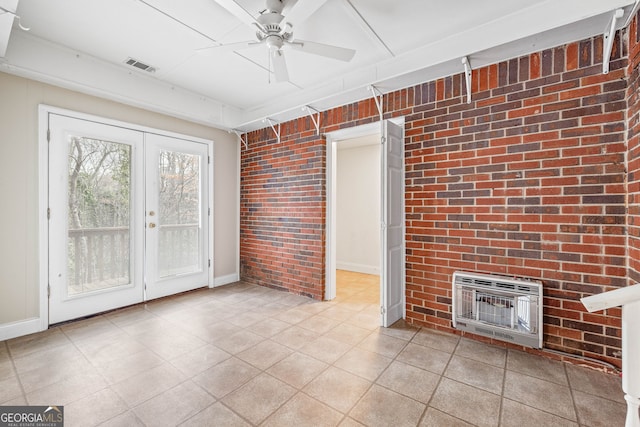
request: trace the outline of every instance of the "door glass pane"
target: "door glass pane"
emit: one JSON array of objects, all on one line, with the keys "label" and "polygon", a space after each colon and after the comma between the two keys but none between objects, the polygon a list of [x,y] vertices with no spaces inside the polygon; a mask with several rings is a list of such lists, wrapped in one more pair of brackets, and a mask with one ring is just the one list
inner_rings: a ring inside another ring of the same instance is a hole
[{"label": "door glass pane", "polygon": [[200,156],[172,151],[160,150],[159,171],[159,216],[158,220],[159,228],[159,277],[164,277],[201,271],[200,236]]},{"label": "door glass pane", "polygon": [[72,296],[93,291],[130,284],[130,202],[131,180],[131,147],[128,145],[76,136],[69,137],[68,177],[68,295]]}]

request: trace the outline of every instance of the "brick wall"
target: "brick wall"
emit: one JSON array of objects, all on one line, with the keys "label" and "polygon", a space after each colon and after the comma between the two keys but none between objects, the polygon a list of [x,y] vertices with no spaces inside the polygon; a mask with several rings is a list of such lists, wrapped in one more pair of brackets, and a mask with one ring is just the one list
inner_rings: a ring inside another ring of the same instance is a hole
[{"label": "brick wall", "polygon": [[271,128],[251,133],[248,142],[248,149],[243,149],[241,164],[241,278],[265,286],[283,289],[317,299],[322,299],[324,279],[324,223],[326,198],[325,185],[325,142],[308,130],[299,132],[296,121],[282,126],[282,139],[279,144]]},{"label": "brick wall", "polygon": [[628,123],[628,193],[629,215],[628,224],[629,246],[629,279],[631,283],[640,283],[640,168],[640,29],[638,23],[640,16],[640,12],[632,22],[628,31],[629,45],[629,65],[628,69],[629,85],[627,90],[628,104],[628,111],[627,115]]},{"label": "brick wall", "polygon": [[[627,285],[626,236],[626,157],[627,98],[636,93],[628,90],[626,45],[617,36],[609,75],[602,75],[602,37],[598,37],[521,57],[473,71],[473,103],[466,105],[462,73],[384,95],[385,117],[405,116],[407,289],[407,320],[416,324],[451,331],[451,275],[456,269],[539,279],[544,283],[545,347],[603,359],[619,365],[620,309],[590,315],[583,310],[579,297]],[[243,279],[320,298],[324,292],[325,142],[314,136],[314,128],[307,117],[283,125],[281,144],[276,143],[271,128],[250,133],[242,158],[241,259]],[[377,120],[375,102],[370,99],[322,112],[322,133]]]}]

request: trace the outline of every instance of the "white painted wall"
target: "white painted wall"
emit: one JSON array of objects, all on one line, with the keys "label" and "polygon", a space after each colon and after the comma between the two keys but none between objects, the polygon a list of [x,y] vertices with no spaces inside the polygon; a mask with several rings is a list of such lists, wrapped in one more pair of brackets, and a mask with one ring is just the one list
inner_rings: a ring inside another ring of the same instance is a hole
[{"label": "white painted wall", "polygon": [[11,330],[24,330],[19,324],[39,317],[39,306],[38,211],[47,207],[39,206],[38,193],[38,104],[44,104],[116,120],[207,139],[214,141],[214,227],[215,244],[214,275],[216,285],[238,280],[238,252],[239,202],[238,198],[239,156],[237,137],[225,131],[68,90],[0,72],[0,200],[2,200],[0,212],[0,309],[0,340],[12,335]]},{"label": "white painted wall", "polygon": [[368,137],[338,142],[337,165],[337,204],[336,227],[337,236],[336,255],[336,268],[370,274],[380,274],[381,249],[380,248],[380,151],[379,134]]}]

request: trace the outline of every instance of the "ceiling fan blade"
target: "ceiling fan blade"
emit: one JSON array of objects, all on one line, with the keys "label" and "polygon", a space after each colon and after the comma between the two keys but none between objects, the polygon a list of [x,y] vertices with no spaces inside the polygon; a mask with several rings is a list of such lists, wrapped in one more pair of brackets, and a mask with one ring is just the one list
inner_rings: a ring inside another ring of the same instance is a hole
[{"label": "ceiling fan blade", "polygon": [[308,53],[322,56],[343,61],[348,62],[353,58],[356,52],[355,50],[351,49],[303,40],[296,39],[292,42],[288,42],[287,45],[294,49]]},{"label": "ceiling fan blade", "polygon": [[289,81],[289,77],[286,63],[283,51],[278,49],[272,49],[270,54],[272,62],[275,78],[277,82],[284,82]]},{"label": "ceiling fan blade", "polygon": [[[285,8],[285,20],[284,18],[285,23],[289,23],[292,27],[294,23],[298,25],[305,21],[323,5],[328,0],[297,0],[289,11],[286,11],[286,5]],[[286,28],[283,24],[281,28]]]},{"label": "ceiling fan blade", "polygon": [[218,45],[205,47],[206,48],[200,48],[195,50],[196,53],[204,56],[208,56],[217,53],[229,51],[234,51],[247,48],[253,47],[262,44],[261,42],[253,41],[244,41],[240,42]]},{"label": "ceiling fan blade", "polygon": [[258,26],[261,30],[265,30],[260,23],[256,21],[255,17],[235,1],[233,0],[213,0],[218,4],[241,21],[242,22],[249,26]]}]

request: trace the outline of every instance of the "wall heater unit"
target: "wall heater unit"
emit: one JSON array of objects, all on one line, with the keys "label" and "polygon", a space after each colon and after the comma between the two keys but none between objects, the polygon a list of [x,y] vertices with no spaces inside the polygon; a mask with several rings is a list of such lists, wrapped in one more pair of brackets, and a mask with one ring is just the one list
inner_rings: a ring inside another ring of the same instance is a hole
[{"label": "wall heater unit", "polygon": [[543,320],[542,315],[543,299],[541,282],[524,280],[492,275],[463,272],[454,272],[452,281],[453,301],[452,315],[454,328],[476,334],[533,348],[542,348],[543,342]]}]

